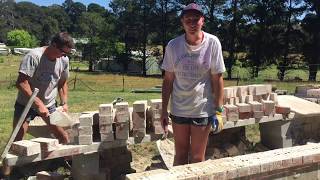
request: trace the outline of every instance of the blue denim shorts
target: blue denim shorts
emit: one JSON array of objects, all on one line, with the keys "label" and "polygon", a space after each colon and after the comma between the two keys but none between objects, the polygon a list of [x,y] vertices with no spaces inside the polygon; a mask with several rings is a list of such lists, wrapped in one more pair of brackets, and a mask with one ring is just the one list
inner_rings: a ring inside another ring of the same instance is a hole
[{"label": "blue denim shorts", "polygon": [[212,123],[211,122],[210,120],[213,116],[208,117],[196,118],[181,117],[172,115],[171,113],[170,116],[170,117],[173,122],[177,124],[184,124],[191,125],[202,126],[206,126]]},{"label": "blue denim shorts", "polygon": [[[20,104],[17,101],[14,106],[15,110],[14,111],[14,119],[18,120],[22,114],[24,110],[25,106]],[[37,116],[39,116],[37,109],[31,107],[29,111],[26,116],[26,121],[31,121]],[[50,114],[54,112],[55,110],[56,112],[56,106],[55,104],[49,107],[48,108]]]}]

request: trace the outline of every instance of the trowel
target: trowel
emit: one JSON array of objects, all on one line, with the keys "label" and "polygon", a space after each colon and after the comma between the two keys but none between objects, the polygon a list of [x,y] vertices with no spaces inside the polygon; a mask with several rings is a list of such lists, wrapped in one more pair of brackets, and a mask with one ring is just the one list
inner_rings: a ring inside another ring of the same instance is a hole
[{"label": "trowel", "polygon": [[[167,168],[169,169],[173,167],[174,157],[175,153],[174,142],[173,142],[167,138],[167,133],[164,133],[161,139],[157,140],[156,142],[157,148]],[[168,127],[169,131],[171,126],[170,127]],[[171,131],[172,133],[172,129],[171,127]]]}]

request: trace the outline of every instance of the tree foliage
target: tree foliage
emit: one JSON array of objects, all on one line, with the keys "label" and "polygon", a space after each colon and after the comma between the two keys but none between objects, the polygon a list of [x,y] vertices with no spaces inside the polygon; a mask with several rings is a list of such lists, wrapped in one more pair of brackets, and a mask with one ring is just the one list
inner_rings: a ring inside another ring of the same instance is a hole
[{"label": "tree foliage", "polygon": [[35,37],[30,35],[27,31],[21,30],[15,30],[8,32],[7,36],[8,44],[8,45],[12,46],[23,47],[35,47],[37,45],[37,41]]},{"label": "tree foliage", "polygon": [[[304,65],[309,69],[309,80],[314,82],[320,62],[320,0],[275,0],[271,1],[261,0],[138,0],[111,0],[108,9],[95,3],[91,3],[86,7],[83,3],[70,0],[65,0],[62,5],[54,5],[47,7],[41,7],[29,2],[21,2],[17,3],[9,1],[0,4],[0,41],[20,46],[8,33],[17,29],[24,30],[24,34],[29,33],[33,42],[25,46],[34,46],[37,38],[42,46],[47,44],[54,33],[61,31],[68,31],[76,38],[89,39],[88,44],[77,45],[83,50],[84,58],[90,65],[90,70],[93,70],[93,66],[101,57],[118,60],[126,70],[130,61],[134,59],[140,61],[142,65],[142,74],[146,76],[148,56],[152,54],[149,47],[163,47],[161,52],[165,53],[165,47],[169,40],[183,33],[181,26],[179,15],[185,4],[195,2],[202,5],[206,21],[204,31],[216,35],[220,40],[224,51],[228,78],[234,77],[232,72],[235,62],[251,69],[252,78],[256,78],[261,70],[272,64],[277,66],[279,79],[283,81],[289,69]],[[296,62],[295,55],[302,55],[304,62]],[[133,52],[139,52],[133,57]],[[19,35],[13,35],[21,39]]]}]

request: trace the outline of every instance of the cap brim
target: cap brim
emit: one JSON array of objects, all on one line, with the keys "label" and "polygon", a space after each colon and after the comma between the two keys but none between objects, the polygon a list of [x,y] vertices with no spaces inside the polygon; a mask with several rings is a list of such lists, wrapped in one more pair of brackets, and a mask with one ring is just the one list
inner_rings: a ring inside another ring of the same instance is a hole
[{"label": "cap brim", "polygon": [[201,16],[205,16],[204,15],[201,11],[194,9],[191,9],[187,10],[183,10],[181,13],[180,17],[183,17],[186,13],[190,12],[194,12],[200,14]]}]

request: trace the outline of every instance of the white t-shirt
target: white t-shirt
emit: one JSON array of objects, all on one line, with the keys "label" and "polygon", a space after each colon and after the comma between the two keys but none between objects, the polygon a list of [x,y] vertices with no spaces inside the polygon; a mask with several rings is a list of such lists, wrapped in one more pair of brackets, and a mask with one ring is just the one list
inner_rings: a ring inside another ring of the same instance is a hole
[{"label": "white t-shirt", "polygon": [[[29,83],[31,87],[31,89],[38,88],[39,90],[38,96],[48,108],[49,107],[55,104],[55,99],[58,94],[58,83],[60,79],[67,79],[69,75],[69,61],[68,57],[63,57],[58,58],[54,61],[50,60],[45,56],[43,54],[45,50],[44,46],[39,48],[36,48],[32,50],[25,56],[23,58],[20,65],[19,72],[24,74],[30,77]],[[27,97],[20,91],[18,91],[17,102],[22,105],[26,105],[28,101],[29,97]]]},{"label": "white t-shirt", "polygon": [[219,39],[215,36],[205,32],[204,33],[204,37],[202,43],[197,46],[192,46],[188,45],[185,39],[185,35],[182,35],[170,41],[167,46],[163,63],[161,67],[163,70],[174,73],[175,77],[173,84],[173,88],[170,101],[170,113],[176,116],[195,118],[204,117],[208,117],[214,114],[214,103],[212,90],[210,73],[213,74],[223,73],[225,71],[225,67],[223,59],[221,45]]}]

